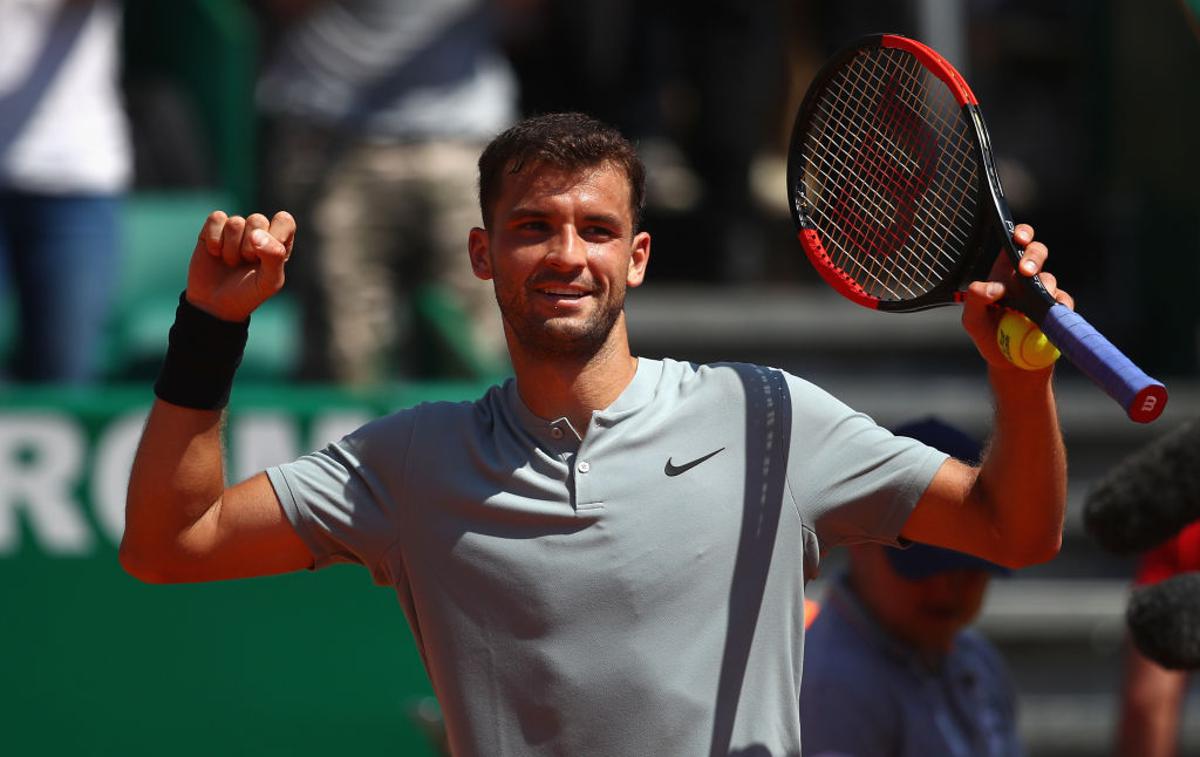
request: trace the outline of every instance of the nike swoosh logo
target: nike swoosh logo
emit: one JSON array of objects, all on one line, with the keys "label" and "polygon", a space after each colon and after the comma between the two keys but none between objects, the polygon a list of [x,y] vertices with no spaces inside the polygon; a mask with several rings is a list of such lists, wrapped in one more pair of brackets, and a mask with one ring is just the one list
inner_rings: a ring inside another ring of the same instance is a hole
[{"label": "nike swoosh logo", "polygon": [[725,448],[723,447],[691,461],[678,466],[674,465],[670,457],[664,466],[664,472],[667,476],[672,477],[677,476],[695,467],[722,452]]}]

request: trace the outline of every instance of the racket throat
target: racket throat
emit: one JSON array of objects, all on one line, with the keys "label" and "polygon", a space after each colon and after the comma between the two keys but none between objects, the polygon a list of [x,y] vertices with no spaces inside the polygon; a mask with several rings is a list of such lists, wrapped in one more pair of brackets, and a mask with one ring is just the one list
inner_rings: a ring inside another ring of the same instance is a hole
[{"label": "racket throat", "polygon": [[[1007,254],[1014,270],[1017,270],[1024,251],[1014,240],[1015,223],[1003,192],[990,141],[990,137],[978,106],[974,104],[965,104],[964,111],[975,126],[976,148],[982,170],[979,180],[980,193],[990,200],[995,212],[982,237],[983,253],[976,260],[969,281],[988,279],[997,254]],[[1023,313],[1037,324],[1043,324],[1047,313],[1057,302],[1045,288],[1038,276],[1026,277],[1016,274],[1021,286],[1006,288],[1006,293],[999,304]],[[987,218],[987,214],[981,214],[981,218]]]}]

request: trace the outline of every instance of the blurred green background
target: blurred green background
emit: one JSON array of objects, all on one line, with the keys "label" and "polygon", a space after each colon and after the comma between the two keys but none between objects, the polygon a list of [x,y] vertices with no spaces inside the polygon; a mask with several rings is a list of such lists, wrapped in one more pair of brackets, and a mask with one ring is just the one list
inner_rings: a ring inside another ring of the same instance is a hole
[{"label": "blurred green background", "polygon": [[[423,723],[436,713],[428,681],[393,591],[374,585],[368,573],[355,565],[272,578],[185,586],[149,586],[128,577],[119,566],[116,553],[125,480],[150,397],[145,387],[86,390],[25,389],[0,394],[0,646],[0,717],[5,755],[287,755],[314,754],[409,755],[435,754]],[[473,397],[481,387],[446,384],[354,394],[329,390],[285,389],[251,384],[236,389],[227,426],[230,475],[238,478],[253,469],[291,458],[378,414],[427,399]]]}]

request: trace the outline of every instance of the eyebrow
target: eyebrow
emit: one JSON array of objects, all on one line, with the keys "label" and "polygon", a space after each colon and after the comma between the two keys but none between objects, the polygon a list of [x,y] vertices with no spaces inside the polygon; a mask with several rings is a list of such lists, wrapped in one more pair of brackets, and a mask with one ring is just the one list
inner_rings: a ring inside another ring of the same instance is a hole
[{"label": "eyebrow", "polygon": [[550,213],[543,211],[525,207],[514,207],[505,216],[506,220],[510,220],[523,217],[528,217],[545,218],[550,216]]},{"label": "eyebrow", "polygon": [[605,213],[596,213],[592,214],[584,214],[584,220],[611,226],[618,228],[622,227],[621,220],[616,216]]},{"label": "eyebrow", "polygon": [[[509,221],[520,218],[537,218],[542,219],[550,217],[553,213],[528,207],[517,206],[511,209],[505,218]],[[583,216],[583,220],[593,223],[598,223],[615,227],[621,227],[621,221],[619,217],[609,213],[588,213]]]}]

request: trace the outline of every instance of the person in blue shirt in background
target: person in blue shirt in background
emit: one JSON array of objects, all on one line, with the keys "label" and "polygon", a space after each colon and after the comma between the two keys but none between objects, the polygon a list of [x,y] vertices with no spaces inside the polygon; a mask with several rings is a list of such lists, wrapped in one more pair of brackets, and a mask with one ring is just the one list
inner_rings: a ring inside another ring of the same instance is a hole
[{"label": "person in blue shirt in background", "polygon": [[[1017,735],[1015,692],[1003,659],[983,636],[966,628],[978,615],[991,576],[1008,574],[1007,569],[959,552],[921,544],[902,549],[871,543],[850,546],[848,570],[835,580],[806,636],[806,659],[800,702],[804,755],[894,755],[898,757],[937,755],[1006,756],[1024,753]],[[967,462],[980,458],[980,445],[960,430],[930,418],[894,429],[896,434],[913,437]]]}]

